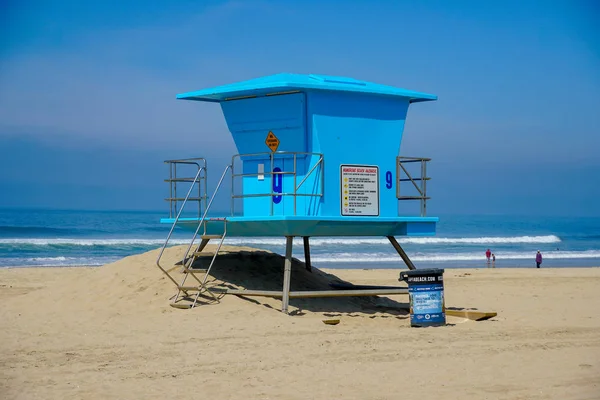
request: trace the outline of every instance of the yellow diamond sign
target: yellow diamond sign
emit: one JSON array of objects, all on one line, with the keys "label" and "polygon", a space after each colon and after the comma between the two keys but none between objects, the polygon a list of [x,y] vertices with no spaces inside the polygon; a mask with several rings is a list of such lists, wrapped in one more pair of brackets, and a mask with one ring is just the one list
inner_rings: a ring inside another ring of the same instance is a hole
[{"label": "yellow diamond sign", "polygon": [[269,131],[265,141],[266,145],[271,149],[272,152],[278,151],[277,150],[280,143],[279,139],[275,136],[272,131]]}]

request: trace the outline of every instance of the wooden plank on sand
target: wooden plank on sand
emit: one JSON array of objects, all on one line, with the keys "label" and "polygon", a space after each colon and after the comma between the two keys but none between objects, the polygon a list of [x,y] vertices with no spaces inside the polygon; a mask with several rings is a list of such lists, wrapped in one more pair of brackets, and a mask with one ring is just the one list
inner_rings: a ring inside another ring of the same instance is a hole
[{"label": "wooden plank on sand", "polygon": [[190,309],[192,305],[187,303],[170,303],[170,306],[174,308],[183,309]]},{"label": "wooden plank on sand", "polygon": [[468,310],[458,310],[446,309],[445,312],[446,316],[451,316],[465,318],[476,321],[486,320],[497,316],[497,312],[487,312]]},{"label": "wooden plank on sand", "polygon": [[[298,291],[289,293],[289,298],[301,298],[324,297],[345,297],[364,296],[387,295],[403,295],[408,294],[408,289],[405,288],[401,289],[393,289],[353,290],[344,290],[322,291]],[[229,289],[224,293],[241,296],[250,296],[267,297],[282,298],[282,291],[245,290]]]}]

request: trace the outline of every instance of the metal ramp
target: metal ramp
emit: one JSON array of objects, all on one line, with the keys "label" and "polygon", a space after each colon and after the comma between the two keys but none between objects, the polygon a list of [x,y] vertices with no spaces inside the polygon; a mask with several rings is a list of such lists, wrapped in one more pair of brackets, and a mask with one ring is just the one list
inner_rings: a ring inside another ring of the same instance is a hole
[{"label": "metal ramp", "polygon": [[[170,197],[165,199],[171,203],[171,213],[176,215],[170,230],[157,258],[156,265],[174,284],[177,288],[177,292],[172,298],[171,307],[187,309],[195,307],[200,297],[204,296],[218,302],[220,298],[207,287],[207,282],[220,250],[227,235],[227,218],[207,218],[208,213],[226,175],[231,169],[231,164],[226,167],[207,205],[203,207],[203,201],[206,202],[206,161],[202,159],[187,159],[185,160],[171,160],[165,161],[170,166],[170,178],[166,181],[171,183]],[[161,263],[164,252],[168,246],[174,231],[184,211],[185,207],[190,201],[198,201],[198,215],[200,220],[181,262],[183,277],[179,283],[173,275],[174,268],[167,269]],[[194,268],[194,263],[202,256],[206,255],[203,251],[212,239],[219,241],[210,263],[206,269],[200,269]],[[195,177],[177,178],[177,165],[187,165],[197,165],[197,172]],[[175,185],[179,182],[189,182],[190,186],[185,197],[177,197]],[[208,223],[222,223],[222,234],[208,234]],[[191,197],[197,187],[198,197]],[[192,251],[199,237],[201,243]],[[204,185],[204,195],[201,189]],[[187,282],[189,277],[192,282]],[[176,207],[179,201],[180,206]]]}]

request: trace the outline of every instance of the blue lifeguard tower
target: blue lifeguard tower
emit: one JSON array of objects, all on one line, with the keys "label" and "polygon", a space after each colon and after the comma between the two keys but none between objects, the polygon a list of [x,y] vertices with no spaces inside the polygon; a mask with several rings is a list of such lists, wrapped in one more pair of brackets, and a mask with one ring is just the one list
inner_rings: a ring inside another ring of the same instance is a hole
[{"label": "blue lifeguard tower", "polygon": [[[202,159],[169,160],[170,172],[170,216],[160,221],[172,225],[163,252],[176,226],[191,229],[194,234],[183,261],[185,277],[180,284],[160,265],[160,255],[157,264],[179,288],[173,304],[178,308],[179,300],[192,291],[197,292],[191,307],[195,305],[201,291],[215,297],[206,287],[206,280],[226,236],[285,236],[286,242],[283,290],[271,295],[282,298],[282,311],[287,312],[288,305],[293,237],[303,237],[306,266],[310,270],[309,236],[386,236],[408,267],[414,269],[414,265],[396,240],[396,236],[434,236],[438,218],[426,216],[427,158],[399,157],[400,146],[408,109],[411,103],[436,100],[437,96],[344,77],[317,75],[279,74],[265,77],[177,95],[178,99],[219,103],[238,152],[223,172],[217,186],[209,197],[206,186],[206,161]],[[225,180],[231,178],[230,213],[217,218],[207,217],[216,195]],[[191,264],[211,239],[219,240],[219,244],[210,265],[200,279]],[[419,200],[420,215],[410,216],[399,214],[399,200]],[[198,202],[198,215],[193,217],[182,217],[186,203]],[[177,166],[181,172],[182,164],[195,167],[195,176],[178,177]],[[185,196],[177,195],[177,185],[191,184]],[[197,280],[198,286],[184,286],[188,275]],[[414,195],[401,194],[401,187],[412,187]],[[417,173],[409,171],[411,165],[417,167]],[[198,238],[202,239],[197,248],[193,249]]]}]

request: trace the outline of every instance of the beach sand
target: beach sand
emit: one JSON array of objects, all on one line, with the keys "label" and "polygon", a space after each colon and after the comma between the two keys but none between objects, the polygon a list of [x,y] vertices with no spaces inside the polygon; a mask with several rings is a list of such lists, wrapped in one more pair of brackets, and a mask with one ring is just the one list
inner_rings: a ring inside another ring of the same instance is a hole
[{"label": "beach sand", "polygon": [[[290,300],[291,315],[281,314],[279,299],[224,296],[218,304],[202,305],[189,311],[170,307],[168,298],[175,293],[175,286],[155,267],[156,250],[97,268],[12,268],[0,270],[0,399],[143,399],[185,398],[252,399],[435,399],[600,399],[600,268],[508,269],[447,269],[444,277],[446,306],[498,312],[497,318],[476,322],[449,316],[449,326],[434,328],[410,328],[406,310],[407,295],[384,298],[331,298]],[[279,255],[247,248],[226,248],[229,252],[215,267],[214,277],[230,287],[281,290],[283,260]],[[327,288],[327,283],[338,278],[357,284],[399,285],[398,270],[305,270],[299,261],[292,268],[292,290]],[[181,257],[182,246],[168,249],[165,259],[170,266]],[[341,319],[334,327],[321,322],[328,318]]]}]

